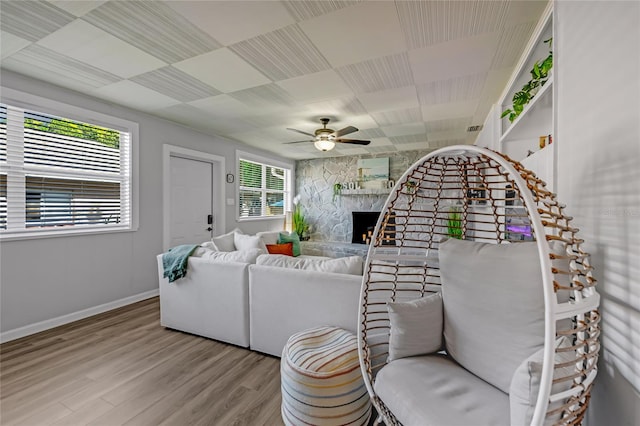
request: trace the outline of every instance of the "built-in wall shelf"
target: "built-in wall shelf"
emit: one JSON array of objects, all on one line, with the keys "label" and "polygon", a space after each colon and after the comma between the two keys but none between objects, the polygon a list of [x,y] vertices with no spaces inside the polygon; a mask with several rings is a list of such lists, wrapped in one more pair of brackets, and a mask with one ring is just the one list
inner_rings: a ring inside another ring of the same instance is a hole
[{"label": "built-in wall shelf", "polygon": [[510,141],[527,140],[533,140],[534,145],[540,136],[552,134],[553,130],[552,116],[553,112],[553,75],[551,75],[546,83],[526,106],[520,115],[514,120],[501,137],[501,143],[509,143]]},{"label": "built-in wall shelf", "polygon": [[387,188],[367,188],[363,189],[341,189],[340,195],[348,196],[363,195],[388,195],[391,190]]},{"label": "built-in wall shelf", "polygon": [[[512,108],[514,94],[521,90],[532,79],[531,72],[535,63],[543,61],[549,54],[549,49],[553,50],[554,41],[553,2],[549,2],[538,23],[524,52],[500,99],[492,116],[494,121],[493,130],[497,132],[498,150],[515,160],[520,162],[528,169],[534,172],[538,177],[546,182],[548,190],[555,191],[555,163],[557,143],[563,143],[555,138],[555,94],[558,90],[556,78],[558,76],[555,62],[547,79],[516,119],[512,123],[506,118],[500,118],[501,112]],[[553,138],[553,143],[549,145],[549,136]],[[541,149],[541,137],[545,138]],[[544,42],[551,39],[551,45]]]}]

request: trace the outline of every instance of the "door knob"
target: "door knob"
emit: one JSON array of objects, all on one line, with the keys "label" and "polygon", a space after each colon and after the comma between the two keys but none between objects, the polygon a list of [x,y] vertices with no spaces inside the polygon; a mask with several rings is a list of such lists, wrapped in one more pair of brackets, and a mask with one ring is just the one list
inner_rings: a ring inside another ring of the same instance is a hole
[{"label": "door knob", "polygon": [[212,227],[209,227],[205,229],[210,232],[211,231],[214,229]]}]

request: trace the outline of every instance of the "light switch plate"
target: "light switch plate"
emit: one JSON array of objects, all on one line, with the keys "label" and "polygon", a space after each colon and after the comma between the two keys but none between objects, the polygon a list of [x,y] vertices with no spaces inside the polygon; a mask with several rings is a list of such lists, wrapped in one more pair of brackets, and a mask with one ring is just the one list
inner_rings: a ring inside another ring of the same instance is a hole
[{"label": "light switch plate", "polygon": [[232,198],[227,198],[226,200],[226,204],[229,206],[233,206],[235,204],[235,200]]}]

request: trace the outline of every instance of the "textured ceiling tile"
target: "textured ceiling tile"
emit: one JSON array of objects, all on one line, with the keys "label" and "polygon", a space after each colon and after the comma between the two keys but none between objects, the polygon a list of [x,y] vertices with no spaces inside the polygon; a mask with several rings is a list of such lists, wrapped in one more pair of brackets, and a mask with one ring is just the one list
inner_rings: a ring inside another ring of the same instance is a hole
[{"label": "textured ceiling tile", "polygon": [[344,97],[319,102],[307,103],[304,105],[304,109],[309,112],[309,116],[314,116],[318,119],[322,117],[328,117],[335,121],[337,118],[347,118],[355,116],[361,116],[367,114],[366,110],[363,107],[358,100],[352,97]]},{"label": "textured ceiling tile", "polygon": [[357,3],[361,0],[353,1],[331,0],[312,0],[302,1],[297,0],[293,1],[281,1],[289,12],[296,20],[300,21],[323,15],[352,5]]},{"label": "textured ceiling tile", "polygon": [[375,112],[391,110],[397,110],[415,108],[420,106],[417,95],[417,91],[415,85],[368,93],[362,93],[358,94],[358,98],[367,111],[371,113]]},{"label": "textured ceiling tile", "polygon": [[3,61],[3,67],[10,70],[67,87],[90,89],[99,87],[122,80],[117,76],[40,46],[32,44]]},{"label": "textured ceiling tile", "polygon": [[402,52],[401,54],[387,56],[370,60],[356,64],[348,65],[337,69],[338,73],[352,89],[356,93],[363,93],[380,91],[408,86],[413,84],[413,78],[407,54]]},{"label": "textured ceiling tile", "polygon": [[428,83],[418,86],[418,96],[419,100],[422,105],[430,105],[462,101],[476,99],[480,98],[486,77],[486,74],[477,74]]},{"label": "textured ceiling tile", "polygon": [[400,145],[408,144],[423,143],[426,145],[427,139],[427,135],[423,133],[419,134],[409,135],[404,135],[392,137],[389,138],[393,144]]},{"label": "textured ceiling tile", "polygon": [[415,122],[417,123],[397,124],[399,125],[386,126],[382,127],[383,132],[389,137],[399,136],[404,135],[413,135],[427,132],[425,131],[425,123],[421,122]]},{"label": "textured ceiling tile", "polygon": [[0,2],[0,23],[2,30],[15,35],[23,39],[31,41],[36,41],[55,31],[74,20],[75,16],[51,4],[44,1],[19,1],[4,1]]},{"label": "textured ceiling tile", "polygon": [[499,41],[499,31],[486,33],[462,39],[457,39],[418,49],[410,50],[408,54],[412,72],[415,79],[415,83],[420,84],[473,74],[486,72],[490,69]]},{"label": "textured ceiling tile", "polygon": [[82,16],[106,2],[108,0],[49,0],[49,2],[62,9],[78,17]]},{"label": "textured ceiling tile", "polygon": [[328,99],[336,97],[341,97],[350,92],[349,88],[334,70],[327,70],[316,73],[301,76],[290,79],[277,82],[277,84],[288,92],[296,99],[300,101],[310,101],[310,102]]},{"label": "textured ceiling tile", "polygon": [[171,1],[166,4],[210,35],[216,40],[226,46],[290,25],[296,22],[281,2],[271,1],[235,0],[229,1]]},{"label": "textured ceiling tile", "polygon": [[88,13],[82,18],[92,24],[138,48],[151,54],[168,63],[173,63],[206,53],[221,46],[218,42],[201,30],[193,25],[185,18],[161,2],[137,1],[110,1]]},{"label": "textured ceiling tile", "polygon": [[38,41],[37,44],[59,53],[121,77],[126,78],[162,67],[167,65],[157,58],[80,19],[79,19]]},{"label": "textured ceiling tile", "polygon": [[2,31],[0,34],[0,54],[2,59],[8,57],[31,44],[31,42],[27,40],[21,38],[9,33]]},{"label": "textured ceiling tile", "polygon": [[217,89],[224,93],[232,92],[270,83],[269,79],[233,52],[227,48],[222,48],[172,65],[173,66]]},{"label": "textured ceiling tile", "polygon": [[390,1],[365,1],[350,7],[338,10],[331,13],[298,23],[302,29],[333,67],[339,67],[405,51],[406,47],[398,19],[394,3]]},{"label": "textured ceiling tile", "polygon": [[396,124],[408,123],[422,121],[422,116],[421,109],[418,107],[414,108],[401,110],[384,111],[371,114],[376,121],[381,126],[388,126]]},{"label": "textured ceiling tile", "polygon": [[385,145],[381,146],[368,146],[364,149],[368,152],[373,154],[378,153],[387,153],[396,152],[399,150],[393,145]]},{"label": "textured ceiling tile", "polygon": [[93,94],[101,98],[115,102],[136,109],[144,111],[153,111],[181,103],[177,100],[169,97],[128,80],[124,80],[110,85],[104,86],[93,91]]},{"label": "textured ceiling tile", "polygon": [[472,121],[472,117],[462,117],[458,118],[455,118],[439,120],[434,121],[426,122],[426,129],[429,134],[436,132],[453,131],[465,131]]},{"label": "textured ceiling tile", "polygon": [[257,114],[257,111],[251,108],[245,104],[233,98],[227,94],[223,94],[190,102],[189,105],[202,110],[214,117],[223,117],[229,119],[240,117],[244,118],[253,115]]},{"label": "textured ceiling tile", "polygon": [[522,48],[530,38],[535,27],[535,21],[508,27],[501,31],[498,45],[496,52],[490,67],[492,69],[508,67],[513,67],[522,54]]},{"label": "textured ceiling tile", "polygon": [[172,66],[169,66],[153,71],[131,78],[131,80],[141,85],[181,101],[186,102],[192,101],[220,94],[220,92],[212,87]]},{"label": "textured ceiling tile", "polygon": [[359,132],[359,136],[364,139],[371,139],[385,137],[385,133],[378,127],[372,127],[374,128],[364,129],[360,129]]},{"label": "textured ceiling tile", "polygon": [[295,104],[295,100],[284,90],[276,84],[268,84],[266,85],[260,86],[234,92],[229,94],[230,96],[239,101],[254,108],[272,108],[275,103],[282,106],[291,106]]},{"label": "textured ceiling tile", "polygon": [[509,10],[509,0],[497,1],[396,1],[399,19],[409,48],[414,49],[479,34],[496,31],[504,26]]},{"label": "textured ceiling tile", "polygon": [[326,70],[330,68],[329,64],[320,52],[301,30],[297,25],[292,25],[233,45],[229,48],[264,74],[273,80],[277,81]]}]

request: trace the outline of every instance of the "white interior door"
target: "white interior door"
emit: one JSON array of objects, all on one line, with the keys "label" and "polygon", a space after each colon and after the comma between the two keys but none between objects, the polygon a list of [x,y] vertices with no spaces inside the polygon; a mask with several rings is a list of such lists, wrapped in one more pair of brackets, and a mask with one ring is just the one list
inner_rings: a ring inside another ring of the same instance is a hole
[{"label": "white interior door", "polygon": [[170,156],[170,232],[169,247],[185,244],[197,244],[211,239],[215,224],[215,220],[213,200],[213,164],[209,162]]}]

